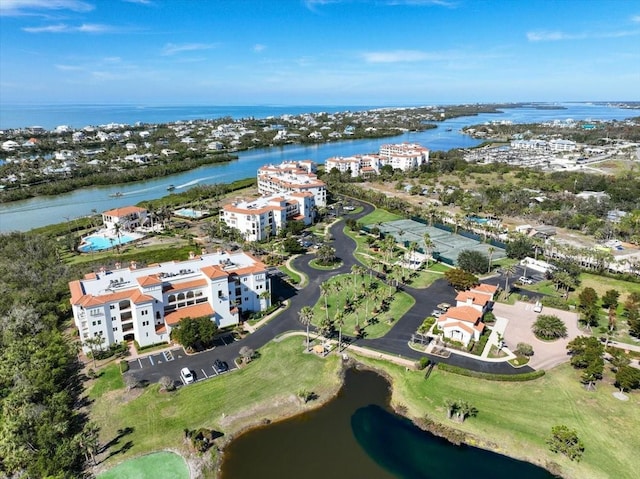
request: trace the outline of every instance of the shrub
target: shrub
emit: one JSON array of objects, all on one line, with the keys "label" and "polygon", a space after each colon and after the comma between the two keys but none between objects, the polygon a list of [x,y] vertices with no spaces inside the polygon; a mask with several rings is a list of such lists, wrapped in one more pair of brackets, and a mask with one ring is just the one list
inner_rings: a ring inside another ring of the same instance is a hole
[{"label": "shrub", "polygon": [[567,336],[567,330],[566,326],[562,320],[556,316],[552,315],[540,315],[532,326],[532,330],[538,339],[549,340],[553,340],[565,337]]},{"label": "shrub", "polygon": [[515,382],[528,381],[537,379],[545,375],[545,370],[540,370],[524,373],[506,374],[501,374],[487,373],[469,370],[463,368],[442,363],[438,363],[438,369],[448,372],[464,376],[494,381]]},{"label": "shrub", "polygon": [[425,357],[421,357],[417,364],[418,369],[423,370],[430,365],[431,362],[429,358]]},{"label": "shrub", "polygon": [[529,357],[534,355],[534,351],[532,346],[530,344],[521,342],[517,344],[517,346],[515,352],[518,355]]}]

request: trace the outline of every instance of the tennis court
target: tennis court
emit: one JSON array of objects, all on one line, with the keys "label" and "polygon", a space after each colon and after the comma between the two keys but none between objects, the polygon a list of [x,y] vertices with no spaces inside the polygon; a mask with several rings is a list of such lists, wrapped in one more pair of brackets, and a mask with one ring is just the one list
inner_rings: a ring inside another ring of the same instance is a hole
[{"label": "tennis court", "polygon": [[[425,233],[428,233],[434,245],[433,252],[450,261],[455,265],[459,254],[463,250],[469,250],[478,251],[488,256],[489,254],[489,249],[492,245],[488,243],[483,243],[470,238],[412,220],[403,219],[388,222],[377,225],[381,232],[386,235],[391,235],[395,238],[397,242],[407,245],[413,242],[417,243],[421,251],[425,251],[424,237]],[[503,249],[493,246],[494,251],[492,256],[492,260],[503,258],[507,255]]]}]

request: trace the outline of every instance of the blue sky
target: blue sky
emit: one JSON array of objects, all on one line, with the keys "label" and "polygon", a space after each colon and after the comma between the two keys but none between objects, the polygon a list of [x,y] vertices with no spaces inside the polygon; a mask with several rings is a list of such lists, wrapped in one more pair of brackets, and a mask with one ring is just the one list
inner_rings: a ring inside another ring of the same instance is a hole
[{"label": "blue sky", "polygon": [[640,100],[640,2],[636,0],[500,0],[0,0],[0,103],[98,103],[244,105],[260,104],[393,105],[503,101]]}]

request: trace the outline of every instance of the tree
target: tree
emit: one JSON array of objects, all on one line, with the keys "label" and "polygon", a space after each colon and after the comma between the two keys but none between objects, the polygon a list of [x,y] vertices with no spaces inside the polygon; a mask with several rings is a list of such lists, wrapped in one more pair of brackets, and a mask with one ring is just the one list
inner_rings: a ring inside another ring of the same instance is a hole
[{"label": "tree", "polygon": [[339,333],[338,344],[338,349],[339,353],[341,351],[342,341],[342,328],[344,325],[344,312],[342,311],[337,311],[335,316],[334,323],[334,324],[338,326]]},{"label": "tree", "polygon": [[630,366],[621,366],[618,370],[615,376],[616,385],[620,390],[621,392],[628,391],[632,389],[636,389],[640,387],[640,370]]},{"label": "tree", "polygon": [[159,381],[160,387],[161,385],[161,390],[169,391],[173,391],[175,388],[173,380],[168,376],[162,376]]},{"label": "tree", "polygon": [[479,251],[471,250],[463,250],[458,254],[457,263],[458,268],[471,273],[478,274],[483,273],[489,269],[489,261],[486,255]]},{"label": "tree", "polygon": [[612,308],[610,307],[616,308],[619,303],[620,292],[614,289],[608,289],[602,297],[602,307],[605,308]]},{"label": "tree", "polygon": [[515,274],[515,267],[513,264],[509,264],[505,266],[504,265],[503,271],[505,278],[505,285],[504,290],[505,294],[509,294],[509,278]]},{"label": "tree", "polygon": [[478,411],[474,406],[465,401],[458,401],[456,413],[456,418],[458,422],[462,423],[468,417],[472,417],[477,415]]},{"label": "tree", "polygon": [[508,243],[507,242],[506,249],[506,254],[508,258],[523,259],[526,257],[530,256],[533,251],[533,243],[529,238],[525,236],[520,235]]},{"label": "tree", "polygon": [[323,244],[317,251],[316,254],[317,260],[320,265],[331,265],[335,263],[337,259],[335,249],[331,246],[327,244]]},{"label": "tree", "polygon": [[239,353],[243,363],[247,363],[251,362],[254,357],[255,353],[255,351],[247,346],[244,346],[240,348]]},{"label": "tree", "polygon": [[579,336],[571,340],[567,345],[567,349],[568,353],[571,357],[571,365],[576,368],[581,369],[587,368],[592,363],[602,358],[604,351],[604,346],[597,338],[590,336]]},{"label": "tree", "polygon": [[487,273],[491,272],[492,264],[492,260],[494,252],[495,254],[496,248],[493,246],[489,246],[487,252],[488,250],[488,266]]},{"label": "tree", "polygon": [[577,435],[577,431],[569,429],[567,426],[559,425],[552,427],[551,436],[547,441],[547,444],[552,452],[557,453],[561,453],[565,455],[571,460],[579,461],[580,460],[585,449],[584,445]]},{"label": "tree", "polygon": [[217,332],[217,325],[209,316],[195,318],[183,318],[178,325],[174,327],[170,334],[173,339],[181,344],[186,348],[195,349],[202,347],[208,347],[213,341]]},{"label": "tree", "polygon": [[554,340],[568,336],[567,335],[567,330],[566,326],[562,320],[556,316],[552,315],[540,315],[532,326],[532,330],[538,339],[549,340]]},{"label": "tree", "polygon": [[433,252],[435,245],[429,234],[430,233],[425,233],[423,237],[424,247],[425,245],[425,251],[427,262],[427,270],[429,267],[429,261],[433,253]]},{"label": "tree", "polygon": [[454,268],[446,271],[444,274],[445,279],[449,282],[449,284],[457,290],[466,290],[478,284],[479,282],[478,278],[470,272],[464,271],[459,268]]},{"label": "tree", "polygon": [[308,306],[304,306],[298,313],[298,317],[300,322],[306,327],[306,350],[309,351],[310,349],[310,341],[309,330],[311,322],[313,318],[313,310]]},{"label": "tree", "polygon": [[581,312],[581,321],[585,323],[588,329],[590,329],[598,324],[598,318],[600,309],[597,304],[598,300],[598,296],[595,290],[590,287],[586,287],[581,292],[579,296],[579,308]]}]

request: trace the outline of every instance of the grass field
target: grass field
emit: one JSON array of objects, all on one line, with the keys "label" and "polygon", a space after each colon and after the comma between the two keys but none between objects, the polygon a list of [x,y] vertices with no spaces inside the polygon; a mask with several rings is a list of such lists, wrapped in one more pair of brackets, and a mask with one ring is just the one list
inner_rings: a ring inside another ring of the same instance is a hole
[{"label": "grass field", "polygon": [[168,452],[159,452],[130,459],[97,476],[97,479],[189,479],[190,475],[189,470],[183,458],[174,453]]},{"label": "grass field", "polygon": [[[637,452],[640,441],[637,435],[637,428],[640,423],[640,392],[631,393],[629,402],[622,402],[611,396],[616,389],[610,384],[600,383],[596,392],[586,392],[579,382],[579,374],[566,364],[550,371],[542,378],[531,382],[505,383],[470,378],[436,370],[425,381],[423,372],[407,371],[402,367],[362,357],[362,361],[380,368],[390,374],[394,382],[392,401],[397,405],[404,405],[413,419],[428,416],[437,421],[447,424],[444,399],[464,399],[478,409],[478,416],[467,420],[463,424],[453,423],[449,425],[470,433],[479,439],[478,445],[490,447],[500,452],[543,465],[552,461],[560,465],[565,477],[577,479],[633,479],[640,468],[640,457]],[[585,453],[581,463],[572,462],[559,455],[549,452],[545,444],[552,426],[563,424],[575,429],[585,444]]]},{"label": "grass field", "polygon": [[376,210],[360,219],[359,222],[364,225],[371,225],[373,224],[404,219],[402,216],[392,213],[382,209],[376,209]]},{"label": "grass field", "polygon": [[[611,395],[616,390],[610,383],[610,372],[594,392],[585,391],[579,383],[579,374],[566,364],[554,369],[542,378],[531,382],[517,383],[495,382],[460,376],[435,370],[426,381],[422,371],[408,371],[403,367],[363,357],[361,361],[386,372],[393,381],[393,404],[406,406],[409,417],[420,418],[426,416],[473,434],[477,439],[476,444],[543,465],[553,461],[561,466],[565,477],[575,479],[635,479],[635,471],[640,470],[637,430],[640,419],[640,392],[630,393],[628,402],[621,402]],[[302,388],[315,392],[323,400],[334,394],[339,386],[339,359],[332,355],[324,359],[303,352],[304,337],[297,336],[278,343],[272,342],[261,350],[261,357],[241,370],[182,388],[174,393],[159,393],[157,385],[150,385],[142,393],[121,389],[108,391],[109,387],[98,385],[100,381],[109,382],[110,375],[102,375],[94,387],[106,392],[95,398],[90,417],[101,427],[101,440],[105,443],[118,435],[118,431],[131,427],[131,432],[121,442],[131,441],[131,447],[107,460],[106,466],[143,454],[168,448],[183,450],[183,428],[207,427],[223,432],[227,438],[248,425],[300,412],[303,408],[295,393]],[[582,461],[576,464],[548,451],[545,442],[553,425],[563,424],[576,429],[586,448]],[[465,399],[479,410],[478,415],[460,424],[447,422],[444,401],[448,399]]]},{"label": "grass field", "polygon": [[[184,451],[184,429],[210,428],[224,433],[227,438],[247,426],[260,423],[264,418],[275,419],[300,412],[304,409],[295,393],[302,388],[315,392],[322,401],[335,393],[340,385],[338,357],[334,356],[322,359],[312,354],[304,354],[304,337],[297,336],[278,343],[272,342],[260,350],[260,357],[242,369],[213,379],[195,383],[171,393],[160,392],[158,385],[152,384],[142,391],[119,389],[104,393],[96,397],[91,409],[91,419],[101,428],[100,437],[102,444],[107,443],[120,435],[119,431],[128,429],[129,433],[104,454],[115,454],[106,461],[107,466],[135,456],[169,448]],[[105,391],[109,388],[99,383],[108,380],[109,376],[105,375],[98,379],[94,388]],[[123,448],[122,444],[129,442],[131,447]]]},{"label": "grass field", "polygon": [[94,384],[89,391],[89,398],[94,399],[100,398],[104,394],[110,391],[120,389],[124,387],[124,383],[119,364],[113,363],[107,366],[99,372],[99,377],[96,379]]}]

